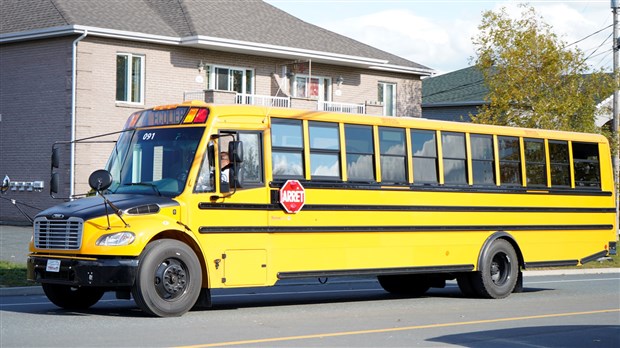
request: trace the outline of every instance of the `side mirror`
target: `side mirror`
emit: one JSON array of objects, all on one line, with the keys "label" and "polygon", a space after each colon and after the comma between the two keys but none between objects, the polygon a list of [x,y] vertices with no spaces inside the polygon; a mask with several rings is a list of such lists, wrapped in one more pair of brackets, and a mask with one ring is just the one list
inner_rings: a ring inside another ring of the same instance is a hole
[{"label": "side mirror", "polygon": [[100,169],[92,173],[89,178],[89,186],[97,192],[103,191],[110,187],[113,181],[113,177],[112,177],[111,173],[104,169]]},{"label": "side mirror", "polygon": [[59,163],[60,159],[59,150],[58,148],[53,148],[52,151],[51,164],[52,168],[59,168]]},{"label": "side mirror", "polygon": [[233,163],[242,163],[243,161],[243,142],[239,141],[230,141],[228,147],[228,153],[230,157],[230,161]]},{"label": "side mirror", "polygon": [[58,192],[59,188],[59,174],[57,173],[52,173],[50,181],[50,194],[53,198],[53,194],[59,193]]}]

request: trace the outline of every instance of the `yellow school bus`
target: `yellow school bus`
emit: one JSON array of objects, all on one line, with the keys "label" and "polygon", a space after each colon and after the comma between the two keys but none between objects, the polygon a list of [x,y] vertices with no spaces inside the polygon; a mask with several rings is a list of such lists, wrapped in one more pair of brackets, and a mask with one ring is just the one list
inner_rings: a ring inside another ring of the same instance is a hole
[{"label": "yellow school bus", "polygon": [[[503,298],[522,289],[522,270],[534,267],[579,265],[616,252],[617,222],[609,143],[601,135],[446,122],[414,118],[379,117],[314,111],[235,105],[212,105],[194,101],[133,112],[117,141],[105,169],[95,171],[88,180],[96,194],[55,206],[36,215],[28,263],[28,279],[41,283],[48,298],[59,307],[84,309],[96,303],[106,291],[115,291],[118,298],[133,299],[144,312],[157,316],[178,316],[199,305],[210,305],[209,289],[275,285],[279,280],[310,277],[375,276],[387,292],[418,296],[432,287],[443,287],[446,281],[455,279],[466,297]],[[223,153],[231,162],[222,162]]]}]

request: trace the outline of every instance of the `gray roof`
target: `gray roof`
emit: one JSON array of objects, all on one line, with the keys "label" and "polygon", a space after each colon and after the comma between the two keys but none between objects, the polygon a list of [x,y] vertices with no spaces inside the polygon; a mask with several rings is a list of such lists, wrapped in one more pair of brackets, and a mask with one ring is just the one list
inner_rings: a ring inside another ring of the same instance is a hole
[{"label": "gray roof", "polygon": [[300,52],[307,51],[327,52],[333,55],[362,57],[376,63],[381,69],[388,70],[392,67],[408,69],[424,75],[431,73],[430,68],[386,52],[303,21],[265,2],[256,0],[54,0],[2,0],[0,15],[0,38],[15,37],[15,33],[43,30],[56,27],[77,26],[105,29],[180,39],[181,44],[188,38],[194,38],[192,42],[199,47],[202,38],[213,38],[248,43],[298,49]]},{"label": "gray roof", "polygon": [[467,68],[462,69],[434,77],[428,78],[422,80],[422,107],[441,106],[474,105],[481,105],[485,103],[484,99],[488,93],[488,88],[486,87],[482,73],[475,65]]}]

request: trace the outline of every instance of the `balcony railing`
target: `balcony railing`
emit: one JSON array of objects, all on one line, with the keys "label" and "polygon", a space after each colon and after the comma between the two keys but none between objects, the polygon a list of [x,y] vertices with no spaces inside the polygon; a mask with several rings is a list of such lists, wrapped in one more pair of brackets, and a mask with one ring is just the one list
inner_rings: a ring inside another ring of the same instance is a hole
[{"label": "balcony railing", "polygon": [[286,108],[290,107],[291,102],[289,97],[279,97],[263,95],[247,94],[242,94],[238,93],[236,97],[236,103],[239,104],[255,105],[275,107],[282,107]]},{"label": "balcony railing", "polygon": [[318,109],[322,111],[339,112],[348,113],[365,114],[365,104],[342,103],[326,101],[318,101]]},{"label": "balcony railing", "polygon": [[205,101],[205,91],[201,90],[199,91],[185,91],[184,94],[184,101],[188,101],[195,100]]}]

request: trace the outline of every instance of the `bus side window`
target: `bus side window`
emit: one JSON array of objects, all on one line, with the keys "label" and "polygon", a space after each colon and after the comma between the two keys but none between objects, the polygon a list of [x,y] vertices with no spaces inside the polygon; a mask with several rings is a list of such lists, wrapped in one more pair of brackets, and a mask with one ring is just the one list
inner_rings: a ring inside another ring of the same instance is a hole
[{"label": "bus side window", "polygon": [[470,134],[471,145],[473,180],[474,185],[495,185],[495,168],[493,142],[493,135]]},{"label": "bus side window", "polygon": [[238,132],[238,140],[243,143],[243,162],[241,163],[241,167],[238,171],[239,181],[242,187],[261,186],[263,185],[263,163],[262,140],[261,133],[255,132]]},{"label": "bus side window", "polygon": [[274,119],[272,121],[271,131],[272,161],[272,172],[274,178],[284,178],[291,177],[303,179],[304,175],[303,144],[303,139],[302,122],[298,120]]},{"label": "bus side window", "polygon": [[412,128],[411,133],[412,151],[413,161],[414,183],[417,184],[422,184],[427,183],[434,184],[438,184],[438,163],[436,137],[436,132],[427,130],[413,130]]},{"label": "bus side window", "polygon": [[317,122],[312,121],[308,123],[309,133],[311,178],[314,180],[336,180],[341,178],[340,161],[340,145],[339,128],[337,123]]},{"label": "bus side window", "polygon": [[380,127],[379,130],[380,154],[381,176],[383,182],[398,183],[407,183],[407,168],[406,145],[405,130],[396,128]]},{"label": "bus side window", "polygon": [[541,139],[524,139],[526,174],[527,186],[547,186],[546,167],[546,159],[544,141]]},{"label": "bus side window", "polygon": [[601,186],[598,149],[598,144],[594,143],[587,143],[573,142],[572,145],[573,157],[575,176],[575,188],[586,188],[591,187],[600,188]]},{"label": "bus side window", "polygon": [[559,186],[570,187],[570,167],[568,145],[567,141],[553,141],[549,140],[549,151],[551,175],[551,182],[552,186]]},{"label": "bus side window", "polygon": [[498,136],[499,157],[500,163],[500,179],[501,185],[522,185],[521,176],[521,171],[520,146],[518,137]]},{"label": "bus side window", "polygon": [[349,181],[375,182],[374,163],[374,147],[372,130],[372,126],[367,126],[351,125],[347,124],[345,128],[346,154],[347,162],[347,175]]},{"label": "bus side window", "polygon": [[441,132],[444,174],[444,184],[456,184],[460,185],[467,184],[465,136],[463,133]]}]

